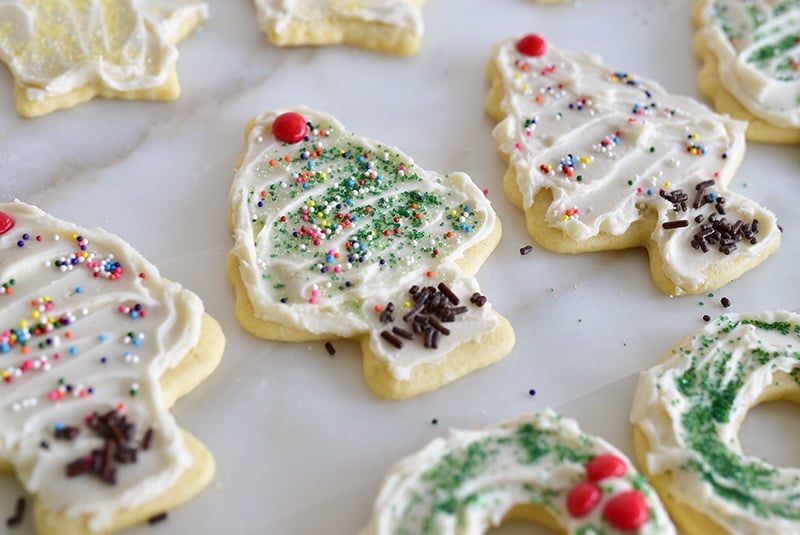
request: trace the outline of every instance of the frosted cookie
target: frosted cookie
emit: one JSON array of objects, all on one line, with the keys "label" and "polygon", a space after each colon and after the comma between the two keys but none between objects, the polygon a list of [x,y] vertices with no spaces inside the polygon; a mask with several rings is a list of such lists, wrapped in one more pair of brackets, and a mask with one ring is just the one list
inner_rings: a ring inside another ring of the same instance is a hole
[{"label": "frosted cookie", "polygon": [[198,0],[43,0],[35,2],[24,0],[0,0],[0,58],[8,67],[14,78],[14,92],[18,114],[27,117],[36,117],[90,100],[96,96],[107,98],[155,100],[170,100],[179,97],[179,88],[175,65],[178,55],[176,44],[208,17],[208,5]]},{"label": "frosted cookie", "polygon": [[230,192],[231,222],[235,244],[228,259],[228,273],[236,292],[236,316],[246,329],[264,339],[291,341],[355,338],[361,341],[365,379],[376,394],[386,398],[404,398],[426,392],[497,360],[509,352],[515,339],[508,322],[491,308],[473,275],[495,247],[501,235],[500,223],[484,193],[463,173],[441,174],[423,169],[397,149],[353,134],[329,115],[306,108],[260,114],[246,128],[246,149],[238,166]]},{"label": "frosted cookie", "polygon": [[162,278],[157,269],[121,239],[99,229],[86,229],[57,219],[32,206],[17,202],[0,205],[0,469],[12,471],[26,490],[34,496],[33,516],[38,533],[70,535],[108,533],[145,521],[187,501],[205,487],[214,473],[214,459],[202,444],[179,428],[167,407],[211,374],[221,358],[225,339],[217,323],[203,311],[202,301],[194,294]]},{"label": "frosted cookie", "polygon": [[800,469],[773,466],[763,459],[743,453],[737,438],[738,429],[750,408],[762,402],[780,399],[800,402],[800,352],[800,316],[789,312],[725,315],[684,340],[656,366],[641,375],[631,411],[631,421],[635,427],[635,446],[639,464],[649,476],[678,525],[688,534],[727,533],[785,534],[800,532]]},{"label": "frosted cookie", "polygon": [[280,46],[330,45],[347,44],[390,54],[411,55],[418,52],[424,29],[421,10],[425,0],[254,0],[258,13],[259,25],[273,44]]},{"label": "frosted cookie", "polygon": [[658,85],[603,65],[597,56],[560,51],[534,34],[504,41],[496,46],[487,71],[493,86],[486,103],[491,116],[499,122],[493,133],[501,156],[509,163],[503,182],[508,199],[525,211],[528,231],[539,244],[556,252],[571,253],[643,247],[649,252],[651,275],[660,290],[670,295],[705,292],[722,286],[760,263],[779,246],[780,234],[774,214],[747,198],[727,188],[744,153],[744,123],[718,115],[693,99],[670,95]]},{"label": "frosted cookie", "polygon": [[718,111],[749,122],[747,138],[756,141],[782,143],[800,143],[800,4],[795,0],[774,1],[766,0],[697,0],[694,10],[694,19],[698,29],[694,42],[695,53],[703,62],[698,81],[702,93],[712,101]]},{"label": "frosted cookie", "polygon": [[622,453],[603,439],[583,433],[576,422],[548,410],[494,426],[476,430],[453,430],[448,438],[437,438],[420,451],[399,462],[390,470],[381,487],[370,522],[361,535],[416,534],[474,534],[487,532],[507,519],[523,519],[542,524],[556,531],[574,534],[603,533],[675,534],[675,530],[655,492]]}]

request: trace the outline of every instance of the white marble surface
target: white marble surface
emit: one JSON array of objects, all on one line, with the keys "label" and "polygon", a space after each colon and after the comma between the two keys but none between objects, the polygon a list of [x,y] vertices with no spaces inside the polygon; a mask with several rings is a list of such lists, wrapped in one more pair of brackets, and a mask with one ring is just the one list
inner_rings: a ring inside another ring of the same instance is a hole
[{"label": "white marble surface", "polygon": [[[695,82],[698,65],[691,53],[690,0],[586,0],[576,5],[538,6],[527,0],[430,0],[424,11],[428,31],[419,56],[399,59],[350,48],[281,50],[269,45],[258,31],[251,1],[211,0],[212,19],[180,46],[179,73],[184,94],[174,103],[95,101],[36,120],[20,120],[13,111],[10,74],[0,70],[0,200],[19,198],[83,226],[101,226],[129,241],[171,278],[196,291],[226,331],[228,346],[221,369],[173,409],[179,421],[216,453],[218,473],[210,488],[158,527],[133,529],[131,533],[353,533],[366,523],[381,477],[393,462],[449,428],[478,426],[549,406],[578,418],[587,430],[605,436],[630,452],[627,414],[637,372],[649,366],[692,329],[702,325],[702,314],[720,315],[719,297],[729,296],[734,311],[800,307],[797,260],[800,249],[800,149],[751,144],[734,184],[777,214],[785,231],[780,251],[758,268],[709,297],[667,298],[651,282],[644,250],[563,257],[540,249],[522,258],[517,249],[529,243],[522,216],[502,195],[503,164],[496,153],[483,103],[488,86],[483,73],[492,43],[504,37],[536,31],[565,48],[598,52],[611,65],[657,80],[670,91],[699,97]],[[267,109],[302,103],[333,113],[353,131],[400,147],[428,169],[468,171],[480,186],[488,188],[505,228],[501,244],[478,276],[485,292],[514,325],[519,342],[507,359],[427,396],[399,403],[376,400],[364,386],[356,344],[336,341],[337,355],[330,359],[320,343],[282,344],[255,339],[238,327],[233,314],[233,295],[224,272],[224,256],[232,244],[227,226],[227,195],[233,167],[243,147],[243,128],[250,117]],[[780,428],[798,438],[800,422],[787,407],[775,404],[744,423],[744,447],[787,464],[800,465],[792,440],[759,440]],[[0,518],[10,515],[21,490],[11,476],[0,478]],[[29,517],[14,533],[33,533]],[[520,526],[505,526],[505,533],[520,532]]]}]

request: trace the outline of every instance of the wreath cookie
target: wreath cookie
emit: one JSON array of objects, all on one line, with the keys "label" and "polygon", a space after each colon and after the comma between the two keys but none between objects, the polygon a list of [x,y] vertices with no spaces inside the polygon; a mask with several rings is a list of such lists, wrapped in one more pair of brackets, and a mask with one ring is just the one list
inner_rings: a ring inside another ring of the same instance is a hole
[{"label": "wreath cookie", "polygon": [[582,433],[576,422],[548,410],[494,426],[476,430],[453,430],[448,438],[437,438],[420,451],[399,462],[388,473],[377,496],[371,521],[361,535],[418,534],[448,534],[485,533],[506,519],[522,519],[545,525],[557,531],[576,535],[594,533],[674,534],[675,530],[656,493],[622,453],[601,438]]},{"label": "wreath cookie", "polygon": [[167,408],[206,378],[220,362],[225,340],[219,325],[204,310],[198,296],[161,277],[157,269],[121,239],[99,229],[86,229],[55,218],[30,205],[18,202],[0,204],[0,461],[0,469],[13,471],[24,488],[34,496],[33,516],[39,534],[78,535],[108,533],[143,522],[185,502],[203,489],[214,475],[214,460],[202,444],[181,429]]},{"label": "wreath cookie", "polygon": [[737,438],[738,429],[750,408],[762,402],[780,399],[800,402],[800,316],[789,312],[724,316],[684,340],[659,364],[641,375],[631,411],[631,421],[635,427],[635,447],[640,465],[658,491],[674,519],[686,534],[729,533],[797,533],[800,529],[800,469],[773,466],[765,460],[743,453]]},{"label": "wreath cookie", "polygon": [[248,125],[246,136],[247,147],[236,172],[230,195],[231,221],[235,243],[228,260],[228,274],[236,290],[238,319],[247,330],[265,339],[291,341],[355,338],[361,341],[365,377],[370,387],[381,397],[404,398],[426,392],[498,360],[509,352],[515,339],[509,323],[486,301],[473,275],[495,247],[501,235],[500,223],[484,194],[464,173],[441,174],[424,170],[397,149],[350,133],[332,116],[306,108],[261,114]]},{"label": "wreath cookie", "polygon": [[694,19],[698,28],[694,43],[695,54],[704,62],[698,77],[700,91],[712,101],[718,111],[749,122],[747,138],[754,141],[777,143],[800,143],[800,4],[795,0],[774,1],[764,0],[697,0],[694,10]]},{"label": "wreath cookie", "polygon": [[259,25],[273,44],[280,46],[331,45],[346,44],[386,53],[401,55],[411,55],[418,52],[424,30],[421,11],[423,0],[254,0],[258,13]]},{"label": "wreath cookie", "polygon": [[643,247],[649,252],[651,275],[660,290],[670,295],[701,293],[718,288],[756,266],[777,249],[781,236],[773,213],[727,187],[744,153],[744,123],[718,115],[692,99],[671,95],[655,84],[606,66],[595,56],[561,51],[534,34],[498,43],[487,69],[492,88],[487,100],[488,113],[499,122],[493,133],[501,156],[509,163],[503,184],[510,200],[525,211],[528,231],[539,244],[558,253],[573,253]]},{"label": "wreath cookie", "polygon": [[18,114],[27,117],[37,117],[87,101],[97,96],[106,98],[154,100],[172,100],[179,96],[179,87],[175,66],[178,55],[175,45],[209,16],[207,4],[198,0],[44,0],[33,2],[22,0],[0,0],[0,58],[8,67],[14,78],[14,92]]}]

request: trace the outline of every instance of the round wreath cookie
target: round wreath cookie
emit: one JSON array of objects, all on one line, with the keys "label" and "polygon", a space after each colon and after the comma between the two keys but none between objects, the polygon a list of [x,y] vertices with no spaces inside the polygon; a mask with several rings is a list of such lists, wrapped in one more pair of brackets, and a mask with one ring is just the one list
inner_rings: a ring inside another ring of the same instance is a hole
[{"label": "round wreath cookie", "polygon": [[8,67],[14,78],[14,92],[18,114],[27,117],[37,117],[87,101],[97,96],[108,98],[154,100],[171,100],[177,98],[180,92],[176,70],[178,52],[175,45],[209,16],[207,4],[199,0],[48,0],[34,2],[23,0],[3,0],[0,4],[0,58]]},{"label": "round wreath cookie", "polygon": [[656,84],[604,65],[597,56],[561,51],[540,36],[533,34],[502,41],[495,48],[487,70],[492,86],[487,102],[488,113],[499,122],[493,132],[501,156],[509,163],[503,186],[510,200],[525,212],[528,231],[541,246],[563,254],[642,247],[648,249],[651,275],[658,288],[669,295],[700,293],[718,288],[760,264],[779,246],[780,232],[773,213],[749,199],[727,188],[745,151],[744,123],[718,114],[691,98],[672,95]]},{"label": "round wreath cookie", "polygon": [[426,392],[506,356],[515,340],[509,323],[495,312],[473,276],[497,244],[501,233],[500,223],[485,194],[463,173],[442,174],[422,169],[397,149],[351,133],[332,116],[306,108],[261,114],[246,128],[247,147],[234,177],[230,195],[232,228],[235,244],[228,258],[228,273],[237,294],[236,316],[246,329],[265,339],[291,341],[355,338],[361,342],[365,379],[376,394],[388,398],[403,398]]},{"label": "round wreath cookie", "polygon": [[724,316],[684,340],[659,364],[641,375],[631,411],[631,420],[635,427],[635,447],[639,463],[661,496],[676,523],[688,534],[729,533],[797,533],[800,529],[800,469],[774,467],[763,459],[742,453],[737,436],[738,429],[750,408],[762,402],[783,399],[800,402],[800,315],[788,312]]},{"label": "round wreath cookie", "polygon": [[[57,219],[32,206],[19,202],[0,204],[0,471],[12,471],[26,491],[34,496],[33,519],[40,534],[75,535],[104,534],[165,516],[165,512],[192,498],[211,481],[215,461],[202,443],[181,430],[168,408],[207,377],[221,360],[225,339],[219,326],[204,310],[199,296],[161,277],[157,269],[121,239],[99,229],[87,229]],[[16,517],[8,520],[9,525],[22,519],[23,500]]]},{"label": "round wreath cookie", "polygon": [[623,454],[603,439],[583,433],[576,422],[547,410],[493,426],[475,430],[453,430],[448,438],[437,438],[420,451],[396,464],[387,475],[375,504],[373,515],[363,534],[468,534],[483,533],[509,519],[529,520],[563,532],[574,534],[603,533],[674,534],[675,530],[656,493]]},{"label": "round wreath cookie", "polygon": [[696,0],[693,16],[698,29],[694,42],[695,54],[704,62],[697,78],[701,92],[712,101],[718,111],[749,122],[747,138],[754,141],[777,143],[800,143],[800,3],[794,0]]}]

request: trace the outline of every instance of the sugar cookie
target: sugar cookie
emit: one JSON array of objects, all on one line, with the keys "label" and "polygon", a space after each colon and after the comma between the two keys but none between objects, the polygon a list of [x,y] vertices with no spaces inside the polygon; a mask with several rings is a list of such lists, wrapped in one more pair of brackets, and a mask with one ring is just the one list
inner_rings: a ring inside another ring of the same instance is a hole
[{"label": "sugar cookie", "polygon": [[697,0],[693,13],[698,30],[694,42],[695,53],[704,62],[697,81],[702,93],[713,102],[718,111],[749,122],[747,138],[755,141],[781,143],[800,143],[800,4],[796,1],[742,0]]},{"label": "sugar cookie", "polygon": [[648,475],[674,519],[686,534],[729,533],[797,533],[800,529],[800,476],[797,468],[779,468],[760,458],[743,453],[737,438],[738,429],[750,408],[762,402],[783,399],[800,402],[798,379],[800,372],[800,315],[780,311],[773,313],[731,315],[722,317],[685,339],[657,365],[641,375],[631,411],[631,421],[635,427],[635,445],[639,464]]},{"label": "sugar cookie", "polygon": [[411,55],[418,52],[424,29],[421,11],[424,0],[254,0],[258,13],[259,25],[273,44],[280,46],[328,45],[347,44],[390,54]]},{"label": "sugar cookie", "polygon": [[465,173],[441,174],[424,170],[397,149],[350,133],[334,117],[306,108],[261,114],[247,126],[246,150],[238,166],[230,193],[231,219],[235,243],[228,260],[228,273],[236,291],[238,319],[248,331],[266,339],[291,341],[354,338],[361,340],[365,378],[375,393],[385,398],[403,398],[426,392],[501,358],[509,352],[515,338],[508,322],[492,309],[472,276],[495,247],[501,235],[500,223],[488,200]]},{"label": "sugar cookie", "polygon": [[170,100],[179,97],[179,88],[175,66],[178,54],[175,44],[181,40],[201,22],[208,18],[208,7],[203,1],[194,0],[44,0],[33,2],[22,0],[3,0],[0,4],[0,59],[7,65],[13,76],[17,111],[24,117],[36,117],[90,100],[96,96],[121,99]]},{"label": "sugar cookie", "polygon": [[493,87],[487,100],[488,111],[499,123],[493,132],[500,153],[509,165],[504,180],[506,195],[525,212],[529,232],[540,245],[557,252],[570,253],[643,247],[648,249],[652,277],[660,290],[670,295],[705,292],[719,287],[759,264],[780,245],[780,232],[773,214],[750,199],[726,189],[744,153],[744,123],[720,116],[692,99],[667,94],[659,85],[607,67],[595,56],[561,51],[534,34],[498,43],[487,71]]},{"label": "sugar cookie", "polygon": [[476,430],[453,430],[447,439],[437,438],[421,450],[396,464],[386,477],[375,504],[372,519],[362,535],[395,534],[449,534],[484,533],[508,519],[524,519],[570,534],[604,533],[674,534],[675,530],[656,493],[623,454],[603,439],[583,433],[576,422],[547,410],[497,425]]},{"label": "sugar cookie", "polygon": [[195,496],[210,480],[215,469],[212,455],[195,439],[180,429],[167,408],[209,375],[220,361],[225,340],[219,325],[205,312],[198,296],[162,278],[156,268],[122,240],[100,229],[86,229],[57,219],[32,206],[17,202],[0,204],[0,357],[0,468],[13,471],[25,489],[34,495],[34,520],[39,533],[76,535],[112,532],[142,522]]}]

